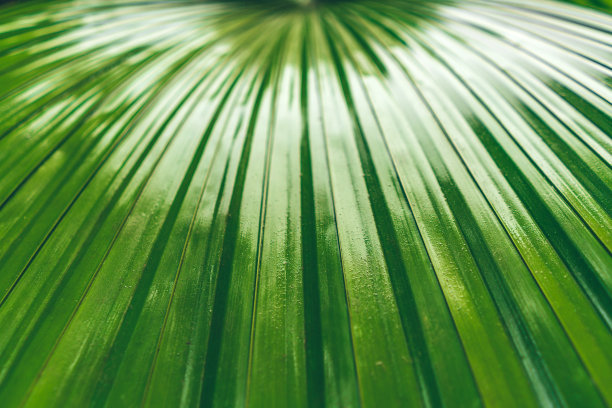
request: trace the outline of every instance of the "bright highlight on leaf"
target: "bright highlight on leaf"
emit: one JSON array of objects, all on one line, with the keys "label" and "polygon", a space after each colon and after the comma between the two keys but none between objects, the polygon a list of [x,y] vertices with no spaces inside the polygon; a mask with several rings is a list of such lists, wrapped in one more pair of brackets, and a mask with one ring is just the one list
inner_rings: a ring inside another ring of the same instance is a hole
[{"label": "bright highlight on leaf", "polygon": [[12,2],[0,6],[0,406],[5,407],[273,407],[542,406],[603,407],[612,405],[612,23],[609,0],[565,2],[519,0],[153,1],[53,0]]}]

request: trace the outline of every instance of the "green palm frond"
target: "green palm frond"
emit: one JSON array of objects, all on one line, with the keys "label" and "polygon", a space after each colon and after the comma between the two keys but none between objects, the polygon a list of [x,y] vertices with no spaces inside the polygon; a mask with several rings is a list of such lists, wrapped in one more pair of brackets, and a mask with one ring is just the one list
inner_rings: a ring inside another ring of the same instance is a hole
[{"label": "green palm frond", "polygon": [[612,21],[610,0],[562,2],[517,0],[175,1],[56,0],[12,2],[0,6],[0,405],[4,407],[188,407],[268,407],[543,406],[599,407],[612,406]]}]

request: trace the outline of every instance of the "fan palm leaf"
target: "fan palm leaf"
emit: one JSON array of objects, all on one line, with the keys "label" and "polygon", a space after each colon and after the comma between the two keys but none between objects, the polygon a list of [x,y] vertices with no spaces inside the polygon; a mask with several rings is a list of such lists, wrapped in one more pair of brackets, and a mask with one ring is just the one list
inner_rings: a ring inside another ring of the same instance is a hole
[{"label": "fan palm leaf", "polygon": [[256,407],[543,406],[602,407],[612,405],[612,20],[609,0],[564,2],[515,0],[195,1],[145,1],[53,0],[5,3],[0,12],[0,400],[5,407],[252,406]]}]

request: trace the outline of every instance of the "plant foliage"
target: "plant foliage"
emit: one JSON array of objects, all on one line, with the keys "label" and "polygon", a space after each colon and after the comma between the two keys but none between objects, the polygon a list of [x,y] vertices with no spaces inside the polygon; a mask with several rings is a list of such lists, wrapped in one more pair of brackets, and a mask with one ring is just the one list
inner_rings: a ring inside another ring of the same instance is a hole
[{"label": "plant foliage", "polygon": [[609,0],[565,2],[517,0],[412,1],[408,0],[302,1],[157,1],[53,0],[8,3],[0,7],[0,400],[3,407],[245,406],[260,407],[550,406],[601,407],[612,405],[612,23]]}]

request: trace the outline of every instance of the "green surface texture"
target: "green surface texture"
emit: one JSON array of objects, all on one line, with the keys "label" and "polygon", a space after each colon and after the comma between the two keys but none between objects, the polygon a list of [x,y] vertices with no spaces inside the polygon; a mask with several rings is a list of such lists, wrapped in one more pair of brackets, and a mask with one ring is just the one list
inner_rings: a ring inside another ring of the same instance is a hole
[{"label": "green surface texture", "polygon": [[289,407],[612,407],[612,1],[503,0],[167,1],[50,0],[10,2],[0,5],[0,407]]}]

